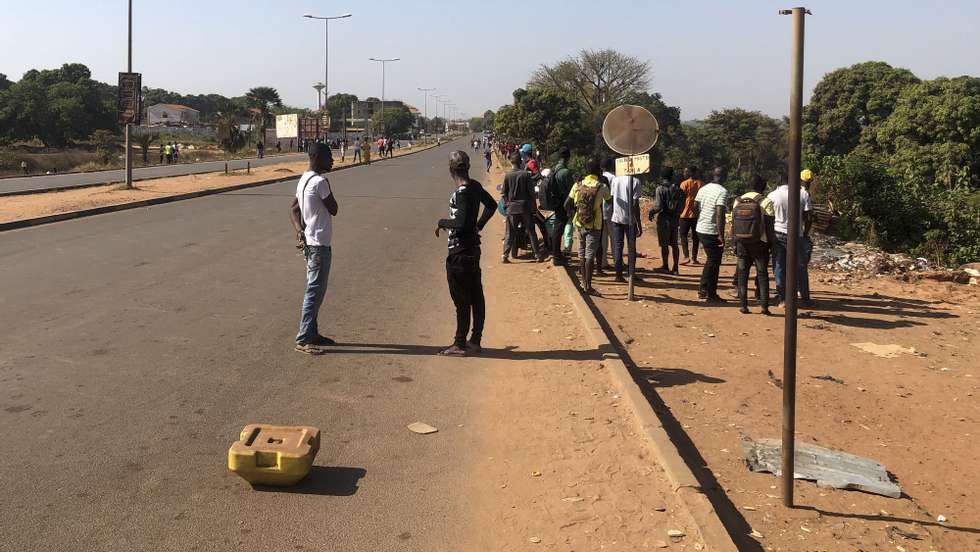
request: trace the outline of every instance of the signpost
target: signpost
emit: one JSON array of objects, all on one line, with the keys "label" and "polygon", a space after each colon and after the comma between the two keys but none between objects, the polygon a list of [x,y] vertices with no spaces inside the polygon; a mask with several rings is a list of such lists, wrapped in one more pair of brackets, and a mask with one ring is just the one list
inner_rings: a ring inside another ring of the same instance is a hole
[{"label": "signpost", "polygon": [[141,124],[142,107],[141,86],[141,73],[120,72],[118,78],[117,110],[118,112],[118,123],[124,125],[133,124],[137,125]]},{"label": "signpost", "polygon": [[649,154],[642,154],[633,156],[616,158],[616,176],[631,176],[648,173],[650,169],[650,158]]}]

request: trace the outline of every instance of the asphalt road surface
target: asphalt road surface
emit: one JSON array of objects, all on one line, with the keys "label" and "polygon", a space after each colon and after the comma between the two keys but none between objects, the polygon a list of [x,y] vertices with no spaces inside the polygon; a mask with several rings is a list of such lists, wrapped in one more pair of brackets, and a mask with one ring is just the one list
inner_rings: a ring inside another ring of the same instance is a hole
[{"label": "asphalt road surface", "polygon": [[[341,208],[335,226],[333,265],[320,331],[350,345],[323,357],[308,357],[292,350],[305,278],[304,263],[295,249],[287,213],[295,184],[281,184],[2,233],[0,237],[0,457],[0,550],[345,550],[447,550],[446,539],[460,531],[468,493],[466,466],[471,449],[466,440],[417,436],[405,429],[410,422],[452,419],[465,423],[476,376],[457,364],[431,356],[432,347],[448,344],[453,324],[444,273],[445,241],[431,235],[436,219],[446,215],[450,184],[445,146],[416,155],[338,173],[330,177]],[[324,434],[312,477],[291,491],[254,490],[227,469],[227,450],[244,424],[253,422],[318,425]],[[402,354],[391,354],[378,345],[401,345]]]},{"label": "asphalt road surface", "polygon": [[[121,182],[125,181],[125,169],[80,173],[70,173],[21,177],[0,178],[0,194],[5,193],[64,188]],[[132,171],[134,181],[170,176],[178,176],[223,171],[226,161],[211,161],[213,162],[190,163],[137,168]],[[253,167],[258,167],[306,158],[306,153],[295,153],[256,159],[243,159],[229,161],[229,168],[236,170],[245,168],[248,162]]]}]

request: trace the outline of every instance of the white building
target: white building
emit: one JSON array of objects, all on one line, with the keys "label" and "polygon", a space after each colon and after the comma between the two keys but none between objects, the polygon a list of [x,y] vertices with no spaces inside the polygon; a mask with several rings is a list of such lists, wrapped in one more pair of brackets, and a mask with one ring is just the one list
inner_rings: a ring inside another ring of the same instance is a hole
[{"label": "white building", "polygon": [[174,104],[163,104],[161,103],[148,107],[146,124],[150,126],[194,126],[199,124],[200,116],[199,111],[186,106]]}]

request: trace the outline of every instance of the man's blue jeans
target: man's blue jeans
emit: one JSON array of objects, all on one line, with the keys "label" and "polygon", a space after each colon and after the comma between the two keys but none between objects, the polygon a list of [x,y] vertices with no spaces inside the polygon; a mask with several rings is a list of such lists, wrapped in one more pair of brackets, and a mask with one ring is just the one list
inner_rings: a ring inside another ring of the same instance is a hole
[{"label": "man's blue jeans", "polygon": [[613,255],[615,270],[617,275],[622,275],[623,271],[623,259],[624,241],[628,241],[628,265],[631,272],[635,271],[636,257],[636,225],[631,225],[612,222],[613,246]]},{"label": "man's blue jeans", "polygon": [[[780,302],[785,301],[785,275],[786,269],[787,235],[782,233],[776,233],[776,241],[773,245],[772,255],[773,261],[773,269],[776,282],[777,295]],[[797,279],[799,295],[805,300],[809,300],[810,296],[807,265],[812,251],[812,242],[807,238],[800,238],[798,256]]]},{"label": "man's blue jeans", "polygon": [[327,246],[306,246],[304,251],[307,267],[307,286],[302,305],[299,332],[296,337],[296,343],[305,344],[313,342],[318,335],[318,313],[324,298],[327,287],[332,255],[331,248]]}]

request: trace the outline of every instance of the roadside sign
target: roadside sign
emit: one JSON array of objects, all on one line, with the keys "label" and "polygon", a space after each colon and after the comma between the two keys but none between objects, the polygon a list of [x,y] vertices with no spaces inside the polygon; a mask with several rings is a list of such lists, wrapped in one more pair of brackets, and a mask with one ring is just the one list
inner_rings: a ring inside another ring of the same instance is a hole
[{"label": "roadside sign", "polygon": [[616,158],[616,176],[632,175],[636,175],[648,173],[650,169],[650,158],[649,154],[642,154],[633,156]]},{"label": "roadside sign", "polygon": [[298,114],[276,115],[276,134],[278,139],[287,138],[298,138]]},{"label": "roadside sign", "polygon": [[118,76],[117,114],[119,124],[140,124],[142,116],[142,98],[141,73],[120,72]]}]

